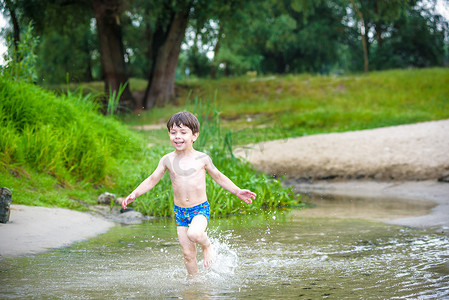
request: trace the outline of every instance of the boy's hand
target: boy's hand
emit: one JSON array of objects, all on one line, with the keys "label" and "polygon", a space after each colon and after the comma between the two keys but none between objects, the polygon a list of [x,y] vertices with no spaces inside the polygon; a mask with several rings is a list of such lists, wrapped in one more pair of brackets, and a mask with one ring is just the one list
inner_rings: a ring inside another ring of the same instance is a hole
[{"label": "boy's hand", "polygon": [[251,201],[256,198],[256,194],[255,193],[245,189],[241,190],[235,195],[243,201],[249,204],[253,202]]},{"label": "boy's hand", "polygon": [[132,203],[131,202],[135,200],[136,196],[133,194],[128,195],[122,202],[122,205],[123,209],[126,209],[128,204]]}]

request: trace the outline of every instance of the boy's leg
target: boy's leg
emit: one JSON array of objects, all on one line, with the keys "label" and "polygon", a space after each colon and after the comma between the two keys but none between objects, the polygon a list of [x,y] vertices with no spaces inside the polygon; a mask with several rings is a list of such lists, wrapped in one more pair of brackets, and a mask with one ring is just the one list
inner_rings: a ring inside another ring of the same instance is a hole
[{"label": "boy's leg", "polygon": [[196,248],[196,244],[190,240],[187,234],[189,227],[179,226],[177,227],[178,239],[181,246],[184,258],[184,262],[187,270],[189,274],[193,275],[197,273],[198,273],[198,266],[196,256],[197,251]]},{"label": "boy's leg", "polygon": [[193,218],[187,231],[187,236],[193,243],[197,243],[201,245],[203,253],[204,259],[204,267],[207,268],[211,266],[215,261],[215,252],[214,252],[211,244],[206,232],[205,232],[208,222],[207,218],[202,215],[198,215]]}]

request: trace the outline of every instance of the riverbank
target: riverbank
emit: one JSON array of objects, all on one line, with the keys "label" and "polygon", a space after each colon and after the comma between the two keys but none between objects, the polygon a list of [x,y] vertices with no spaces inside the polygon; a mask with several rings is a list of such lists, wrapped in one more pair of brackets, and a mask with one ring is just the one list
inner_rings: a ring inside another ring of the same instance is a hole
[{"label": "riverbank", "polygon": [[340,133],[323,134],[261,143],[236,150],[238,155],[247,159],[260,171],[277,176],[285,176],[288,180],[287,185],[294,185],[297,192],[321,195],[336,195],[352,197],[369,197],[375,199],[410,199],[416,201],[431,201],[436,205],[425,215],[389,220],[388,223],[421,228],[428,227],[449,228],[449,185],[448,181],[449,177],[449,120],[436,121],[366,130]]},{"label": "riverbank", "polygon": [[[304,194],[311,193],[322,195],[339,195],[353,197],[368,197],[374,199],[408,199],[416,201],[431,201],[435,205],[427,206],[420,210],[420,216],[416,215],[387,220],[386,223],[423,228],[441,228],[446,231],[449,226],[449,183],[436,181],[446,175],[449,170],[449,120],[438,121],[361,131],[310,136],[284,141],[276,141],[259,144],[243,153],[259,170],[272,174],[284,175],[288,178],[287,185],[294,185],[297,191]],[[0,225],[0,257],[9,257],[36,254],[54,248],[65,247],[75,242],[88,239],[106,231],[116,224],[104,217],[58,208],[52,208],[12,205],[10,223]],[[337,180],[318,180],[322,178],[337,178]],[[365,179],[354,180],[358,176]]]},{"label": "riverbank", "polygon": [[76,242],[83,241],[105,232],[112,227],[116,225],[116,223],[99,216],[61,208],[53,208],[19,205],[11,205],[10,221],[5,224],[0,224],[0,257],[12,257],[38,254],[49,250],[68,246]]},{"label": "riverbank", "polygon": [[343,180],[358,180],[365,179],[380,181],[400,181],[437,180],[441,178],[449,177],[449,120],[436,121],[366,130],[338,133],[322,134],[265,142],[235,150],[236,154],[247,159],[260,171],[277,176],[285,176],[290,179],[305,181],[326,180],[332,179]]}]

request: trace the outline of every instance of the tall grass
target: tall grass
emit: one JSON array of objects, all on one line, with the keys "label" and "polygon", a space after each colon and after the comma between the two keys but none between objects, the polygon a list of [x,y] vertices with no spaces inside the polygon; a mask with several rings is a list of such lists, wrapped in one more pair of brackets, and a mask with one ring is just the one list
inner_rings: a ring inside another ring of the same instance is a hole
[{"label": "tall grass", "polygon": [[82,96],[82,93],[63,96],[57,96],[38,87],[33,85],[0,78],[0,124],[2,131],[2,138],[0,144],[0,156],[3,166],[27,165],[39,171],[53,175],[62,183],[73,178],[79,181],[83,180],[98,184],[108,183],[109,177],[113,175],[116,161],[128,153],[132,153],[142,145],[142,141],[135,133],[123,131],[123,126],[117,121],[110,118],[105,118],[98,113],[98,106],[87,96]]}]

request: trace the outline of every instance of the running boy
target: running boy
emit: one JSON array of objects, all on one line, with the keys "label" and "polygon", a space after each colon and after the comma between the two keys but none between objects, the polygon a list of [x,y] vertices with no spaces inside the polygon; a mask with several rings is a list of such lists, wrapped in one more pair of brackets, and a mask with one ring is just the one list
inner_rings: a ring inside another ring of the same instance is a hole
[{"label": "running boy", "polygon": [[198,274],[198,266],[196,256],[196,243],[201,246],[204,258],[204,267],[208,269],[215,261],[215,254],[206,232],[210,214],[210,210],[206,194],[206,171],[222,187],[235,195],[246,203],[251,203],[256,194],[248,190],[241,189],[215,167],[210,157],[204,153],[194,150],[193,144],[199,135],[199,123],[196,117],[188,112],[179,112],[171,117],[167,124],[168,131],[171,143],[176,150],[162,157],[155,171],[136,188],[122,203],[123,209],[136,198],[152,189],[160,180],[168,169],[172,184],[174,195],[175,214],[178,238],[183,252],[185,265],[189,274]]}]

